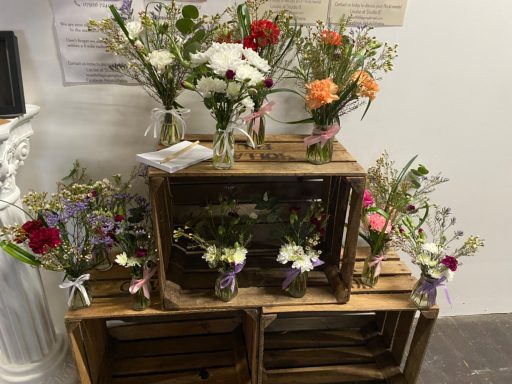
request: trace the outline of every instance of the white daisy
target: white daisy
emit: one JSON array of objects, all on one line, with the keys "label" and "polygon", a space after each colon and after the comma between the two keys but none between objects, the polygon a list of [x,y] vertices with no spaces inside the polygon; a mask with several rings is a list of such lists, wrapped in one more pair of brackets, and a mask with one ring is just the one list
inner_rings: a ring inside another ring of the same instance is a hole
[{"label": "white daisy", "polygon": [[236,79],[243,82],[247,81],[250,86],[254,86],[263,81],[265,77],[260,71],[254,67],[248,64],[243,64],[238,67],[236,71]]},{"label": "white daisy", "polygon": [[202,77],[198,82],[196,88],[197,91],[205,96],[209,96],[212,93],[226,93],[227,84],[223,80],[210,77]]},{"label": "white daisy", "polygon": [[237,72],[242,64],[243,66],[242,54],[240,49],[234,49],[232,50],[225,49],[215,52],[210,55],[208,65],[214,72],[216,74],[220,76],[225,76],[226,72],[230,70]]},{"label": "white daisy", "polygon": [[126,267],[128,262],[128,258],[126,253],[124,252],[122,253],[117,255],[115,259],[115,262],[121,266]]},{"label": "white daisy", "polygon": [[238,97],[239,94],[241,89],[241,84],[240,84],[236,82],[229,82],[228,86],[227,87],[227,94],[230,98],[234,98]]},{"label": "white daisy", "polygon": [[208,54],[205,52],[197,52],[199,53],[192,54],[190,55],[191,59],[191,66],[194,68],[199,66],[208,62],[209,58]]},{"label": "white daisy", "polygon": [[247,251],[248,250],[242,247],[237,247],[233,253],[233,260],[232,262],[236,265],[242,264],[246,259]]},{"label": "white daisy", "polygon": [[243,49],[243,54],[248,63],[255,67],[259,70],[265,73],[269,71],[270,71],[270,66],[267,61],[258,55],[258,53],[251,49]]}]

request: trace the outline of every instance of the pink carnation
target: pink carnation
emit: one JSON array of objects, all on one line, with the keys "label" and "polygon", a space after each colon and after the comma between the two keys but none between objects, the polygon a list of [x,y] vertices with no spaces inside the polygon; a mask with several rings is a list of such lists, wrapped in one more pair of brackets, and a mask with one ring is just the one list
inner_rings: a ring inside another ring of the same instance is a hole
[{"label": "pink carnation", "polygon": [[[381,232],[384,227],[386,224],[386,219],[381,215],[377,213],[372,213],[367,216],[370,228],[370,229],[377,232]],[[391,230],[391,226],[389,222],[388,225],[386,229],[386,233],[389,233]]]},{"label": "pink carnation", "polygon": [[364,190],[363,204],[364,208],[367,208],[373,205],[374,204],[374,200],[372,195],[370,191],[367,189]]}]

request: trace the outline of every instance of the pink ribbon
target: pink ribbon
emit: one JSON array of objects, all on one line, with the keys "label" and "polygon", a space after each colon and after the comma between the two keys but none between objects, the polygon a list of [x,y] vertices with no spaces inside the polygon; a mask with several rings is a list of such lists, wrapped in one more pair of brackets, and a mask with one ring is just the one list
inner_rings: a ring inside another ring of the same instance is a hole
[{"label": "pink ribbon", "polygon": [[276,102],[272,101],[268,103],[263,105],[258,111],[255,111],[250,114],[243,117],[242,118],[243,121],[247,123],[251,121],[252,120],[254,120],[253,130],[257,135],[259,132],[261,121],[261,117],[267,113],[271,111]]},{"label": "pink ribbon", "polygon": [[152,269],[144,268],[143,271],[143,279],[136,279],[132,278],[132,279],[129,289],[130,294],[135,295],[142,287],[144,295],[149,301],[150,297],[149,281],[152,278],[156,271],[156,267]]},{"label": "pink ribbon", "polygon": [[322,147],[333,137],[340,131],[340,127],[337,123],[330,126],[328,130],[324,131],[320,130],[316,128],[313,130],[312,135],[305,138],[304,142],[308,147],[315,144],[320,142]]},{"label": "pink ribbon", "polygon": [[378,277],[380,275],[382,266],[382,261],[386,260],[386,255],[382,254],[379,256],[372,256],[371,262],[367,265],[371,268],[376,267],[374,277]]}]

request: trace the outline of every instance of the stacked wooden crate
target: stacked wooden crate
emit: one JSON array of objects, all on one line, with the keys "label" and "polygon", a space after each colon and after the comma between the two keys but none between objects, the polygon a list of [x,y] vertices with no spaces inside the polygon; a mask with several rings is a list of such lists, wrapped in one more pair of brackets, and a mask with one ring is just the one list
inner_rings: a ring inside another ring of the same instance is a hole
[{"label": "stacked wooden crate", "polygon": [[[336,143],[332,163],[316,167],[306,162],[302,136],[288,135],[269,139],[264,147],[254,150],[237,143],[235,167],[228,171],[214,170],[207,161],[172,174],[150,169],[150,188],[160,262],[159,279],[152,286],[157,292],[152,307],[144,312],[132,312],[127,292],[129,281],[126,271],[117,268],[105,273],[94,273],[93,290],[95,298],[92,307],[67,313],[66,320],[82,383],[220,383],[286,383],[415,382],[437,312],[436,309],[421,314],[404,369],[400,368],[416,310],[407,300],[415,280],[396,254],[390,254],[384,264],[379,284],[374,288],[365,287],[358,281],[368,249],[357,249],[358,231],[365,177],[365,172],[340,144]],[[321,246],[325,267],[310,273],[308,292],[302,300],[290,297],[279,287],[287,270],[275,261],[278,245],[267,239],[268,228],[261,225],[250,248],[246,266],[240,275],[239,296],[227,303],[217,300],[213,294],[214,271],[210,271],[201,259],[201,254],[172,243],[172,229],[184,223],[189,214],[227,192],[234,192],[241,204],[251,205],[256,194],[268,193],[284,202],[302,206],[314,199],[323,201],[329,213],[327,235]],[[189,138],[210,145],[206,136],[194,136]]]}]

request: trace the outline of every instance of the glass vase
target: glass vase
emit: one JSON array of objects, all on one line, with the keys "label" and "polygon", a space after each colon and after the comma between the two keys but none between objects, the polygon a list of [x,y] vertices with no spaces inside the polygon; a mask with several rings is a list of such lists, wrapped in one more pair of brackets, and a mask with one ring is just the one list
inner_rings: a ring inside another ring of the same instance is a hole
[{"label": "glass vase", "polygon": [[[86,281],[81,284],[84,289],[74,288],[76,289],[71,288],[70,295],[72,295],[70,300],[70,304],[69,309],[74,310],[90,307],[92,303],[91,289],[88,282]],[[74,281],[76,279],[69,278],[70,281]]]},{"label": "glass vase", "polygon": [[[151,300],[147,298],[144,294],[144,290],[142,286],[141,288],[137,290],[138,291],[133,294],[132,295],[132,309],[136,311],[142,311],[146,309],[150,306],[151,302]],[[144,278],[142,271],[140,273],[136,273],[132,274],[132,280],[140,280]]]},{"label": "glass vase", "polygon": [[315,143],[308,144],[307,149],[307,159],[310,163],[318,165],[328,163],[332,161],[333,149],[334,136],[326,139],[322,138],[330,128],[332,125],[321,125],[315,124],[312,134],[309,138],[314,138]]},{"label": "glass vase", "polygon": [[168,107],[165,107],[165,109],[161,109],[154,113],[160,114],[156,121],[161,121],[160,126],[160,136],[159,141],[161,145],[167,146],[171,146],[178,143],[182,140],[184,136],[185,124],[183,118],[183,114],[189,111],[185,110],[179,110]]},{"label": "glass vase", "polygon": [[290,284],[286,289],[286,290],[290,295],[291,296],[295,298],[301,298],[306,294],[307,286],[308,273],[307,272],[303,272],[298,275]]},{"label": "glass vase", "polygon": [[362,283],[368,286],[373,287],[378,283],[381,268],[381,264],[384,259],[384,254],[380,254],[378,255],[371,255],[366,258],[364,262],[361,278]]},{"label": "glass vase", "polygon": [[436,303],[437,293],[437,287],[439,284],[439,279],[430,278],[422,275],[418,281],[415,285],[411,293],[410,300],[420,309],[429,309],[433,307]]},{"label": "glass vase", "polygon": [[213,139],[213,165],[216,169],[220,169],[225,170],[232,168],[234,164],[234,153],[235,139],[232,127],[228,127],[223,130],[216,130]]},{"label": "glass vase", "polygon": [[225,281],[226,277],[229,272],[225,273],[221,273],[217,278],[215,284],[215,296],[224,302],[228,302],[238,295],[238,282],[235,274],[233,272],[233,283],[230,283],[222,287],[222,281]]},{"label": "glass vase", "polygon": [[[249,140],[245,143],[251,148],[254,142],[254,147],[262,147],[265,143],[265,135],[266,121],[265,114],[264,114],[256,118],[250,120],[248,124],[247,131],[248,135],[252,138],[253,143]],[[257,110],[253,111],[257,113]]]}]

